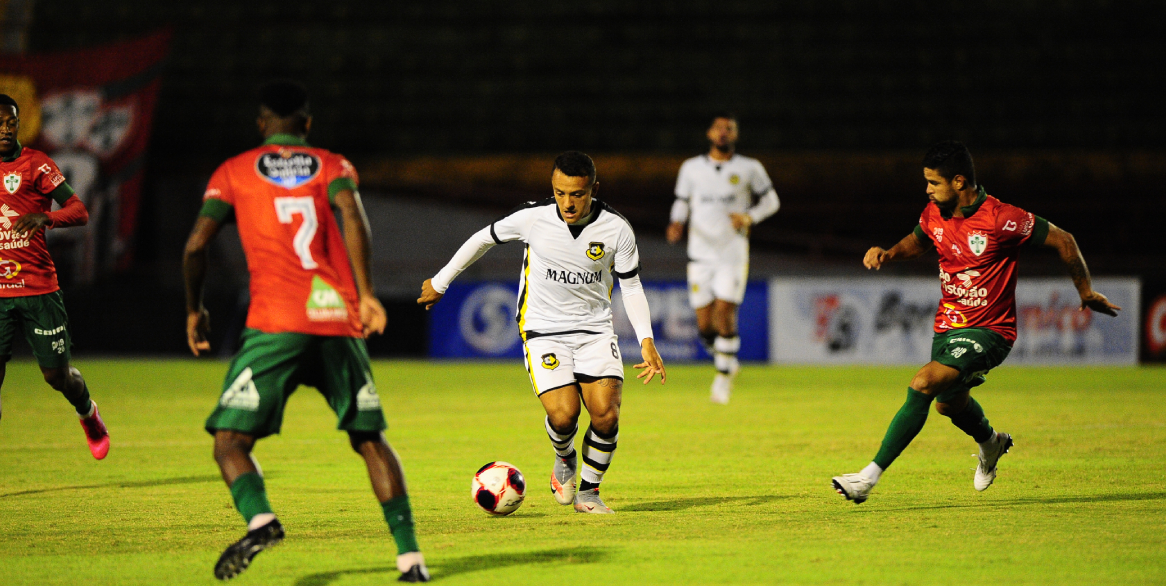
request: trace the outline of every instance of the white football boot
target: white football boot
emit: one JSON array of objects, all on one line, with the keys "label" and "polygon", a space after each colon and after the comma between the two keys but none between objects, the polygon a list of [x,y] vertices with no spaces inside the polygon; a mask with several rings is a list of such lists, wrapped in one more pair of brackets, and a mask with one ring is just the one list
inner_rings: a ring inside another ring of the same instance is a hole
[{"label": "white football boot", "polygon": [[870,492],[877,482],[858,473],[852,473],[834,477],[832,481],[834,489],[848,500],[852,501],[856,504],[860,504],[866,501]]},{"label": "white football boot", "polygon": [[710,401],[715,404],[725,405],[729,403],[732,384],[732,379],[729,374],[717,373],[711,386]]},{"label": "white football boot", "polygon": [[598,488],[594,488],[587,490],[578,492],[574,498],[574,510],[579,513],[598,514],[611,514],[615,512],[604,504],[600,497]]},{"label": "white football boot", "polygon": [[560,505],[568,505],[574,502],[576,490],[577,453],[573,451],[570,457],[564,458],[556,456],[550,483],[554,498]]},{"label": "white football boot", "polygon": [[972,455],[978,458],[979,463],[976,469],[974,479],[974,486],[977,491],[983,491],[992,485],[997,475],[997,465],[1000,458],[1010,450],[1014,443],[1010,435],[1006,433],[997,432],[995,439],[991,442],[987,450],[981,445],[979,453]]}]

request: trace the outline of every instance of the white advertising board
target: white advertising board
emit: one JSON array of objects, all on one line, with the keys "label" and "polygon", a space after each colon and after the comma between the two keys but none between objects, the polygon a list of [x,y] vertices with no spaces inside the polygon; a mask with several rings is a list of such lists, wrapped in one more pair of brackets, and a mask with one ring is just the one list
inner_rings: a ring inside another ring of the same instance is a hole
[{"label": "white advertising board", "polygon": [[[941,295],[937,278],[890,278],[873,276],[869,278],[780,278],[770,281],[770,357],[772,362],[818,364],[923,364],[929,360],[935,312]],[[1069,278],[1020,278],[1017,287],[1018,338],[1006,362],[1010,364],[1136,364],[1138,356],[1138,321],[1140,314],[1140,282],[1134,278],[1095,278],[1094,287],[1123,309],[1116,318],[1090,312],[1078,312],[1079,298]]]}]

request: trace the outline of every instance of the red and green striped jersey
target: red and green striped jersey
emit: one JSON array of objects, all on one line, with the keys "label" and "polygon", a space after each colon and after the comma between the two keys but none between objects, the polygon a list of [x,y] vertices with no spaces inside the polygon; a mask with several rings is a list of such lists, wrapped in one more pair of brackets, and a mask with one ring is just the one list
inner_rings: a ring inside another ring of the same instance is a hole
[{"label": "red and green striped jersey", "polygon": [[43,152],[18,145],[10,157],[0,159],[0,239],[0,297],[21,297],[52,293],[59,289],[56,269],[45,243],[45,230],[38,230],[30,235],[17,235],[11,228],[20,217],[30,213],[49,213],[54,200],[63,205],[74,193],[55,162]]},{"label": "red and green striped jersey", "polygon": [[964,217],[944,217],[935,203],[929,203],[923,212],[914,233],[922,244],[933,243],[938,251],[942,297],[935,316],[934,332],[941,333],[968,327],[985,328],[996,332],[1012,343],[1016,338],[1016,307],[1015,294],[1019,248],[1025,243],[1043,244],[1048,232],[1048,222],[1018,207],[1006,204],[987,194],[981,186],[976,202],[962,209]]}]

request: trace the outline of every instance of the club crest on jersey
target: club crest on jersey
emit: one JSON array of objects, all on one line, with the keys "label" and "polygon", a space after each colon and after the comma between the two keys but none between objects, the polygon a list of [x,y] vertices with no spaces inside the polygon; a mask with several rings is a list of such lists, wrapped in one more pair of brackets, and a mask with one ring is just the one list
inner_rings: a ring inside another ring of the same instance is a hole
[{"label": "club crest on jersey", "polygon": [[979,256],[983,253],[987,246],[988,240],[986,235],[979,231],[973,231],[968,237],[968,244],[970,249],[975,255]]},{"label": "club crest on jersey", "polygon": [[735,173],[734,173],[729,176],[729,183],[734,186],[740,184],[740,175]]},{"label": "club crest on jersey", "polygon": [[264,153],[256,159],[256,171],[258,175],[267,181],[278,186],[290,189],[300,186],[314,179],[319,173],[322,166],[319,158],[309,153],[293,151],[288,149],[280,149],[279,151]]},{"label": "club crest on jersey", "polygon": [[552,370],[556,369],[559,366],[560,362],[554,353],[548,353],[541,356],[542,365],[545,369]]},{"label": "club crest on jersey", "polygon": [[604,244],[603,242],[590,242],[589,247],[586,252],[587,257],[593,260],[599,260],[605,255]]},{"label": "club crest on jersey", "polygon": [[22,180],[21,174],[17,173],[11,173],[4,176],[3,180],[5,189],[11,194],[14,194],[20,187]]},{"label": "club crest on jersey", "polygon": [[21,269],[21,264],[14,260],[0,258],[0,277],[7,279],[11,279],[17,276]]}]

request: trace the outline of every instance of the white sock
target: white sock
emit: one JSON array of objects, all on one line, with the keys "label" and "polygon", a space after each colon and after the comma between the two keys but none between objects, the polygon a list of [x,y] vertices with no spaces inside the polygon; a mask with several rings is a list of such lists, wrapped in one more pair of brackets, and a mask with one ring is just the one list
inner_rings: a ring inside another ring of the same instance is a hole
[{"label": "white sock", "polygon": [[254,516],[248,524],[248,530],[251,531],[259,528],[276,519],[276,515],[272,513],[261,513]]},{"label": "white sock", "polygon": [[997,441],[999,436],[998,432],[994,430],[992,436],[987,440],[978,444],[982,454],[988,450],[992,448]]},{"label": "white sock", "polygon": [[402,574],[408,571],[415,565],[421,565],[424,569],[425,565],[424,558],[420,552],[408,552],[397,556],[397,568]]},{"label": "white sock", "polygon": [[877,483],[883,470],[880,466],[873,462],[870,462],[860,473],[860,475]]}]

